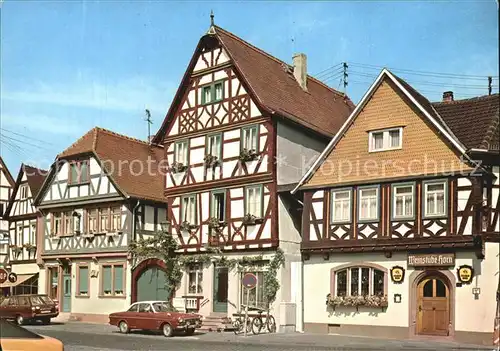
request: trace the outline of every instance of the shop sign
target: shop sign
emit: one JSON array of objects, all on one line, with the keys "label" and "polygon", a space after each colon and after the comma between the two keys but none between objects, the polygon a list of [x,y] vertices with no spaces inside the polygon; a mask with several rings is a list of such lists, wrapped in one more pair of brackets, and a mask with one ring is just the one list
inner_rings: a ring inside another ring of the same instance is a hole
[{"label": "shop sign", "polygon": [[460,282],[464,284],[468,284],[472,282],[474,271],[472,267],[468,265],[461,265],[457,270],[457,275]]},{"label": "shop sign", "polygon": [[455,265],[455,253],[445,253],[441,254],[408,254],[408,265],[415,267],[425,267],[429,266],[440,267],[449,267]]},{"label": "shop sign", "polygon": [[391,280],[395,283],[402,283],[404,280],[405,271],[403,267],[399,266],[395,266],[391,268],[390,272],[391,276]]}]

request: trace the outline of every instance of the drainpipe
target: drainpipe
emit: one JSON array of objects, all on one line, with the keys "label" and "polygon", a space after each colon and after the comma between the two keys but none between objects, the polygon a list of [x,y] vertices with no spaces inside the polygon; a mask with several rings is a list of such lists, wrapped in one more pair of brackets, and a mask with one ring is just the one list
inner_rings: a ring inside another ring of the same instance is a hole
[{"label": "drainpipe", "polygon": [[132,236],[135,241],[136,235],[136,211],[139,206],[140,206],[141,202],[139,199],[134,207],[133,206],[132,213]]}]

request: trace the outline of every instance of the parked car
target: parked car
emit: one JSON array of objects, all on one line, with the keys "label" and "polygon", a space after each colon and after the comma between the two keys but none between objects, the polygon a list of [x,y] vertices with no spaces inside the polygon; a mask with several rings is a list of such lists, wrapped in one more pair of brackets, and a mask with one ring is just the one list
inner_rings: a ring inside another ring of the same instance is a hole
[{"label": "parked car", "polygon": [[118,327],[121,333],[127,333],[134,329],[149,330],[154,330],[162,331],[164,336],[171,337],[175,331],[181,331],[188,335],[193,335],[196,328],[200,328],[202,324],[202,316],[197,314],[189,313],[180,313],[167,302],[163,301],[143,301],[132,304],[127,311],[109,314],[109,324],[113,325]]},{"label": "parked car", "polygon": [[26,351],[37,351],[41,350],[46,351],[64,351],[64,345],[60,340],[53,338],[37,334],[22,327],[16,325],[4,319],[0,319],[0,350],[5,351],[17,351],[21,350]]},{"label": "parked car", "polygon": [[51,319],[57,317],[59,313],[58,305],[46,295],[16,295],[5,298],[0,305],[0,318],[15,320],[18,325],[21,325],[30,321],[40,320],[44,324],[49,324]]}]

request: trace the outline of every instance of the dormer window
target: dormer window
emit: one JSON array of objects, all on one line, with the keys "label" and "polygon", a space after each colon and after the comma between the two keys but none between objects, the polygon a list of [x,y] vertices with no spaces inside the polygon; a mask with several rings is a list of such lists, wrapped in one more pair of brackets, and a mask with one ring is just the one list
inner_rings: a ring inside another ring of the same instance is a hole
[{"label": "dormer window", "polygon": [[201,101],[203,105],[215,102],[221,101],[224,97],[224,83],[221,81],[208,85],[206,85],[202,87],[202,92]]},{"label": "dormer window", "polygon": [[398,128],[394,128],[369,132],[369,152],[385,151],[389,150],[402,149],[402,128],[400,127]]},{"label": "dormer window", "polygon": [[81,160],[79,161],[74,161],[69,163],[69,176],[68,181],[70,185],[81,184],[88,183],[90,178],[89,167],[89,160]]}]

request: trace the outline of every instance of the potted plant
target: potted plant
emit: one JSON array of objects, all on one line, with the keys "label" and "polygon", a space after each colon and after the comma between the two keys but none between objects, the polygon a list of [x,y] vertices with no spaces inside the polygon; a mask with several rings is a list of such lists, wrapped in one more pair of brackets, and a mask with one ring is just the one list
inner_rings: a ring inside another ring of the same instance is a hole
[{"label": "potted plant", "polygon": [[23,247],[22,247],[15,245],[11,245],[9,246],[13,253],[15,257],[17,257],[22,253]]},{"label": "potted plant", "polygon": [[225,227],[226,223],[225,221],[221,221],[217,218],[215,217],[211,217],[208,222],[209,229],[220,230]]},{"label": "potted plant", "polygon": [[188,166],[183,164],[184,163],[178,162],[174,162],[170,167],[173,173],[180,173],[186,171],[188,168]]},{"label": "potted plant", "polygon": [[180,225],[180,230],[185,231],[189,231],[196,228],[196,225],[193,225],[191,224],[187,221],[183,221]]},{"label": "potted plant", "polygon": [[259,155],[255,149],[250,149],[243,148],[245,149],[241,150],[239,157],[239,160],[243,162],[247,162],[252,161],[257,159]]},{"label": "potted plant", "polygon": [[210,154],[206,154],[204,158],[204,163],[207,168],[214,168],[220,164],[220,162],[218,159],[218,157]]},{"label": "potted plant", "polygon": [[263,222],[263,219],[261,218],[257,218],[255,215],[248,213],[244,216],[243,220],[243,224],[246,225],[254,225],[259,224]]},{"label": "potted plant", "polygon": [[23,246],[30,254],[36,252],[36,246],[29,243],[24,244]]}]

